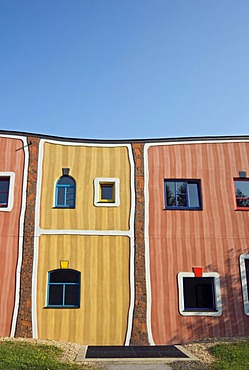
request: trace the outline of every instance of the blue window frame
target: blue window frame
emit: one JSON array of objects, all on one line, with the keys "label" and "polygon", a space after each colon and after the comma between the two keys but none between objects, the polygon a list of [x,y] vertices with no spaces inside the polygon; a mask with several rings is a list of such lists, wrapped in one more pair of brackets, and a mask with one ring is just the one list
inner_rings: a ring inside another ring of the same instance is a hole
[{"label": "blue window frame", "polygon": [[165,180],[165,209],[181,209],[200,210],[202,207],[201,201],[200,186],[200,180]]},{"label": "blue window frame", "polygon": [[59,269],[48,272],[48,286],[47,303],[47,307],[68,308],[76,308],[80,307],[80,272],[72,269]]},{"label": "blue window frame", "polygon": [[62,208],[75,208],[75,204],[76,186],[75,180],[70,176],[63,176],[58,179],[58,180],[56,184],[55,205],[55,207]]}]

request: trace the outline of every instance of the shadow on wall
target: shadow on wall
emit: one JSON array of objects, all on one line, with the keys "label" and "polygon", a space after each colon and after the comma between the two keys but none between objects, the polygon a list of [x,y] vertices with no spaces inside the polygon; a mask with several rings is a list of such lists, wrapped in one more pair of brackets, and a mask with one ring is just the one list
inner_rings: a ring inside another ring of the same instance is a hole
[{"label": "shadow on wall", "polygon": [[[232,248],[227,251],[224,262],[221,261],[219,265],[223,264],[223,269],[226,274],[220,274],[221,300],[222,302],[222,315],[217,317],[199,316],[181,316],[180,321],[180,325],[181,329],[174,335],[171,341],[173,343],[185,343],[193,341],[202,340],[209,338],[236,337],[243,337],[249,335],[249,317],[244,312],[244,307],[241,280],[239,261],[239,256],[243,253],[240,248],[236,250]],[[217,264],[211,264],[206,266],[205,270],[211,272],[219,272]]]}]

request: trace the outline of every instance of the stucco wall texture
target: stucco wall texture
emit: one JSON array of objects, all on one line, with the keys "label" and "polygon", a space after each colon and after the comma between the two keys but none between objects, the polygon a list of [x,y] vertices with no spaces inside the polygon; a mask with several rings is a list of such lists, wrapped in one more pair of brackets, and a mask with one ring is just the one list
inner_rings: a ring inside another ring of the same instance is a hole
[{"label": "stucco wall texture", "polygon": [[[237,335],[247,335],[249,330],[249,322],[243,311],[239,258],[240,254],[248,252],[249,238],[249,230],[248,226],[249,216],[248,212],[236,210],[235,200],[234,179],[243,170],[249,172],[249,143],[245,142],[238,143],[224,143],[178,144],[171,145],[153,146],[148,148],[149,186],[149,242],[152,308],[151,313],[152,333],[155,344],[174,343],[181,343],[207,337],[217,337]],[[205,272],[218,272],[220,276],[221,291],[223,314],[219,317],[192,316],[188,317],[179,315],[178,300],[177,273],[182,272],[192,272],[192,266],[202,266]],[[164,187],[164,179],[200,179],[203,205],[203,210],[198,211],[188,210],[165,210]]]}]

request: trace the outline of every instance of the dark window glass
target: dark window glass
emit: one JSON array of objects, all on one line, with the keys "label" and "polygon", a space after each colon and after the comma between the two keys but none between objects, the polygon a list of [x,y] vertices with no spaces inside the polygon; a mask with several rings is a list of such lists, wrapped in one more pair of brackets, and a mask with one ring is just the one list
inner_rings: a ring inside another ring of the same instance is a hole
[{"label": "dark window glass", "polygon": [[53,283],[66,283],[64,282],[71,283],[78,283],[79,281],[79,272],[75,270],[69,269],[60,269],[50,272],[50,282]]},{"label": "dark window glass", "polygon": [[246,259],[244,260],[245,262],[246,278],[247,282],[248,298],[249,296],[249,259]]},{"label": "dark window glass", "polygon": [[63,305],[63,285],[50,285],[49,290],[49,305]]},{"label": "dark window glass", "polygon": [[249,206],[249,181],[243,180],[235,180],[236,196],[236,203],[238,208],[248,208]]},{"label": "dark window glass", "polygon": [[80,285],[80,272],[70,269],[60,269],[49,272],[48,293],[48,307],[79,307]]},{"label": "dark window glass", "polygon": [[8,206],[9,192],[10,178],[8,177],[0,177],[0,207],[6,207]]},{"label": "dark window glass", "polygon": [[101,200],[111,200],[109,201],[113,200],[113,185],[111,184],[103,184],[99,185],[101,186]]},{"label": "dark window glass", "polygon": [[200,182],[197,180],[165,180],[165,209],[201,209],[200,185]]},{"label": "dark window glass", "polygon": [[77,285],[66,285],[65,288],[65,305],[79,305],[78,298],[78,294],[79,294],[78,290],[79,290]]},{"label": "dark window glass", "polygon": [[55,207],[72,208],[76,207],[75,206],[76,186],[75,180],[72,177],[68,176],[63,176],[57,181],[56,188]]},{"label": "dark window glass", "polygon": [[198,310],[216,310],[215,303],[214,282],[214,278],[209,278],[201,277],[203,278],[193,277],[183,277],[184,300],[184,304],[185,310],[197,311]]}]

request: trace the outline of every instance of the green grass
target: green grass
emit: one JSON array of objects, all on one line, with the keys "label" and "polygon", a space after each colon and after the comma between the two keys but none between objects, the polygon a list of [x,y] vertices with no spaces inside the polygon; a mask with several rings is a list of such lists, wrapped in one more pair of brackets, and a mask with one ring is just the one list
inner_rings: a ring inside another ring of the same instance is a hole
[{"label": "green grass", "polygon": [[60,358],[62,354],[62,350],[55,346],[46,345],[42,345],[9,341],[0,342],[0,370],[34,370],[32,369],[40,370],[80,370],[93,368],[85,366],[81,364],[68,363],[64,362],[60,362]]},{"label": "green grass", "polygon": [[216,360],[214,364],[212,364],[212,369],[217,370],[249,370],[249,341],[241,341],[236,343],[224,344],[218,344],[214,346],[211,350],[212,355],[214,356]]}]

